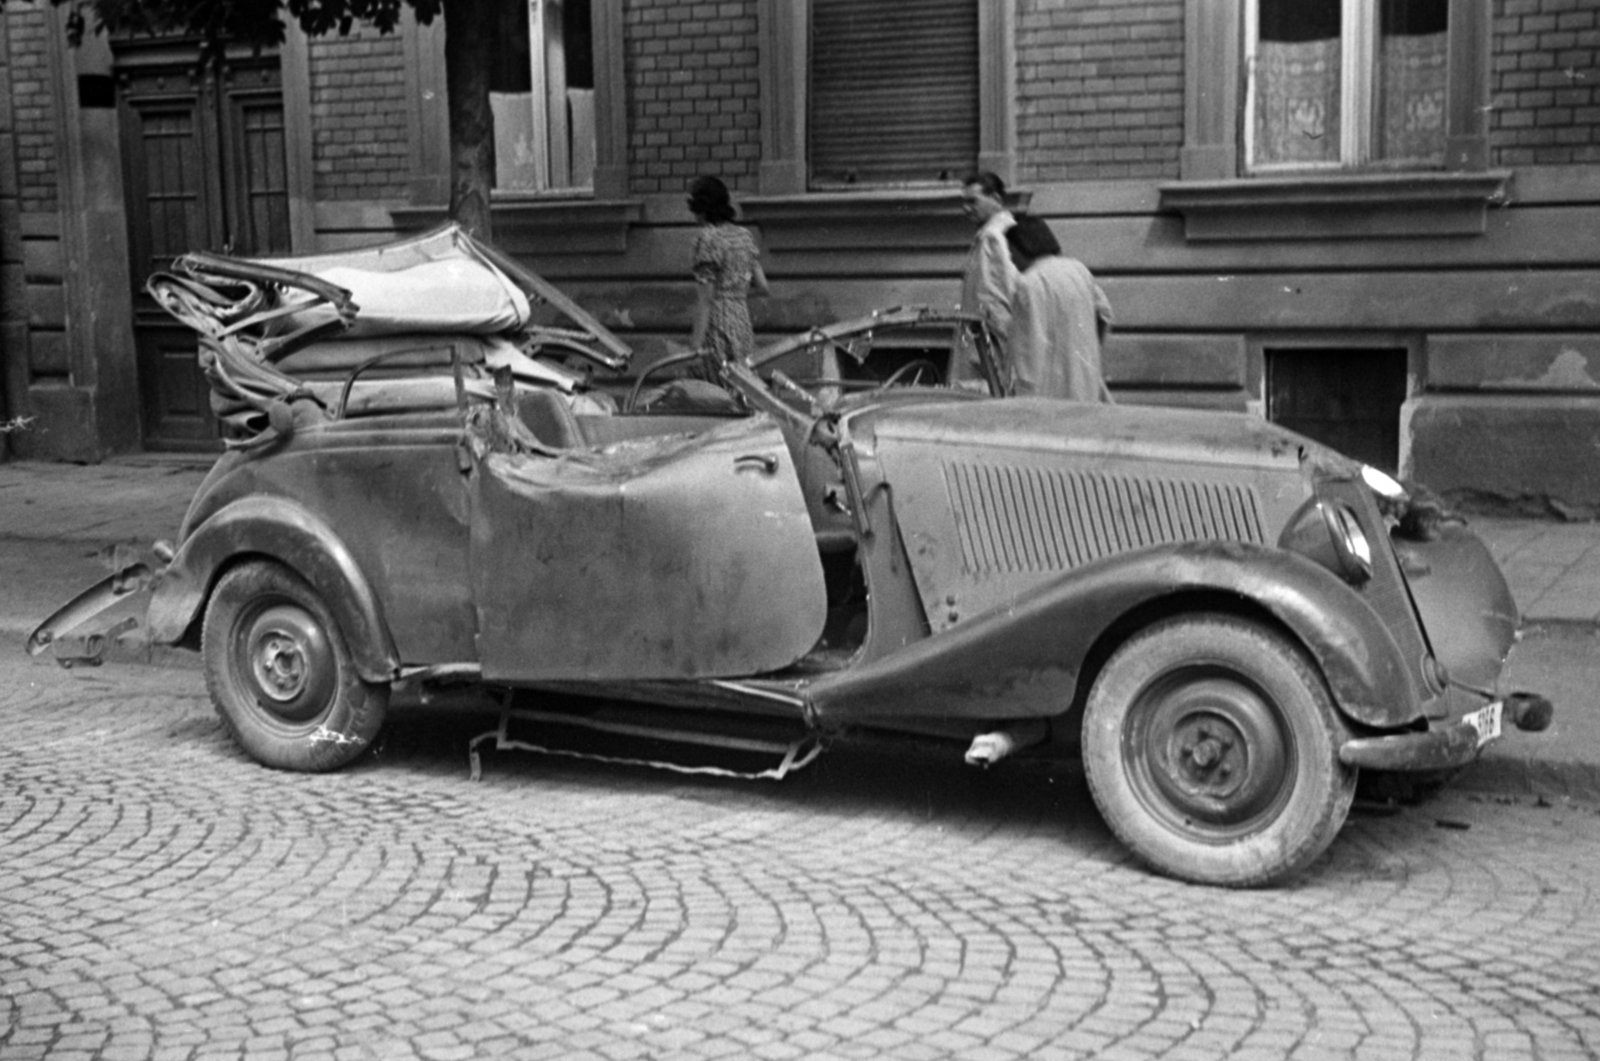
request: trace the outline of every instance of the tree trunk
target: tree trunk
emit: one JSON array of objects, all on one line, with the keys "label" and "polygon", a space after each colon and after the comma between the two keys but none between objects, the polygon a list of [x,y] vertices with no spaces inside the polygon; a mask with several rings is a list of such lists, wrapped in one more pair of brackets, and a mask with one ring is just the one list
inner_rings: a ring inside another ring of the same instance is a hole
[{"label": "tree trunk", "polygon": [[496,0],[454,0],[444,9],[445,53],[451,164],[450,216],[472,235],[490,242],[493,238],[490,199],[495,167],[493,125],[489,96],[489,58],[495,45]]}]

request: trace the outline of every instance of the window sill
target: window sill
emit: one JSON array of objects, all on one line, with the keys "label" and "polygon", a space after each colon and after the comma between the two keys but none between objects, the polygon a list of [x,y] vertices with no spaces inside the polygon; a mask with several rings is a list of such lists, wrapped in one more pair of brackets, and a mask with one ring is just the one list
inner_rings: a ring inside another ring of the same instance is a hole
[{"label": "window sill", "polygon": [[[973,239],[973,225],[963,211],[960,188],[878,189],[847,192],[821,192],[797,195],[739,197],[738,206],[742,219],[760,227],[764,245],[772,250],[965,249]],[[1026,209],[1028,193],[1021,193],[1012,208]]]},{"label": "window sill", "polygon": [[1348,174],[1171,183],[1160,187],[1160,209],[1182,214],[1188,241],[1351,239],[1406,237],[1473,236],[1485,233],[1488,206],[1503,202],[1510,171],[1479,172]]},{"label": "window sill", "polygon": [[[491,205],[495,244],[510,252],[540,254],[624,253],[627,248],[628,229],[644,215],[641,200],[603,200],[512,193],[496,195]],[[429,228],[449,220],[447,206],[408,206],[391,209],[396,224],[405,230]]]}]

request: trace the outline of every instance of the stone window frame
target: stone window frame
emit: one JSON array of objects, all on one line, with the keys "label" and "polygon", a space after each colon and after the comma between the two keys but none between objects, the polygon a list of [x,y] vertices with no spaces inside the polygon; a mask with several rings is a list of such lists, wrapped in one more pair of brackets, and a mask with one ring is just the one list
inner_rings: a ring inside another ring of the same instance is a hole
[{"label": "stone window frame", "polygon": [[1188,240],[1373,238],[1403,236],[1477,236],[1486,232],[1488,206],[1503,199],[1509,173],[1489,169],[1488,113],[1491,96],[1492,0],[1449,0],[1449,89],[1447,101],[1445,158],[1442,168],[1376,172],[1354,169],[1251,177],[1243,157],[1245,0],[1185,0],[1185,103],[1184,144],[1180,153],[1180,181],[1160,186],[1161,209],[1182,214]]}]

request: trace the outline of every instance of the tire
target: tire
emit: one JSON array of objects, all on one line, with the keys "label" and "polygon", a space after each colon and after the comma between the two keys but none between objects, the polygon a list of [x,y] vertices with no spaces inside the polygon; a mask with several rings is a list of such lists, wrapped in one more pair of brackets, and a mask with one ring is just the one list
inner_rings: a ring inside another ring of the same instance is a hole
[{"label": "tire", "polygon": [[368,749],[383,723],[389,697],[389,686],[365,682],[356,671],[347,643],[326,603],[302,577],[275,561],[249,561],[226,571],[213,591],[202,628],[202,650],[207,687],[216,710],[240,747],[264,766],[287,770],[322,773],[347,765]]},{"label": "tire", "polygon": [[1241,887],[1268,883],[1304,869],[1328,847],[1348,816],[1358,772],[1339,763],[1338,750],[1346,732],[1320,674],[1296,645],[1258,623],[1216,613],[1165,619],[1132,637],[1109,658],[1088,696],[1083,725],[1083,762],[1093,798],[1108,825],[1133,852],[1160,872],[1191,882]]}]

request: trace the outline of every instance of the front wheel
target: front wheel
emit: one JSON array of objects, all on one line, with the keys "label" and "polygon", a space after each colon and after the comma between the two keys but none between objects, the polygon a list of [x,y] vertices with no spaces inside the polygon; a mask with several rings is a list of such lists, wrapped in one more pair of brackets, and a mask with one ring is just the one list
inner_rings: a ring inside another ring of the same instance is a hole
[{"label": "front wheel", "polygon": [[1355,790],[1356,772],[1340,763],[1337,750],[1345,729],[1318,672],[1297,646],[1261,624],[1227,615],[1205,614],[1168,619],[1135,635],[1110,657],[1089,694],[1083,725],[1083,756],[1090,789],[1101,814],[1120,839],[1158,871],[1197,883],[1237,886],[1261,885],[1304,869],[1330,845],[1347,816]]},{"label": "front wheel", "polygon": [[323,598],[300,575],[273,561],[250,561],[230,569],[220,579],[212,595],[203,624],[202,647],[206,682],[215,708],[239,745],[258,762],[277,769],[316,772],[334,770],[354,760],[369,747],[383,722],[388,702],[389,687],[364,681],[356,671],[346,642]]}]

